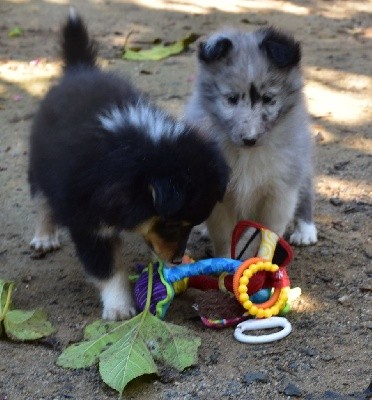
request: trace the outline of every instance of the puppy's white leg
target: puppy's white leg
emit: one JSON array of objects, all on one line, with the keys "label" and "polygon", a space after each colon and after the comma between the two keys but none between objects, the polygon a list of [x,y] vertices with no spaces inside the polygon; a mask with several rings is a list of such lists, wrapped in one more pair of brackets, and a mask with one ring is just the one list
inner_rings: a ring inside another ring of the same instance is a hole
[{"label": "puppy's white leg", "polygon": [[288,225],[293,218],[295,212],[298,196],[298,191],[288,189],[287,191],[278,191],[276,192],[273,190],[263,203],[262,207],[257,211],[257,222],[262,224],[275,233],[280,236],[284,234]]},{"label": "puppy's white leg", "polygon": [[34,197],[34,201],[36,209],[37,215],[35,231],[34,236],[30,243],[30,247],[35,250],[39,252],[44,253],[59,249],[60,247],[60,243],[58,237],[58,231],[57,226],[54,220],[51,209],[45,196],[38,192]]},{"label": "puppy's white leg", "polygon": [[231,257],[231,240],[232,232],[237,221],[234,210],[233,204],[225,200],[224,203],[218,203],[215,207],[211,215],[208,219],[206,223],[210,237],[212,241],[214,248],[214,253],[215,257]]},{"label": "puppy's white leg", "polygon": [[130,290],[128,277],[125,271],[116,271],[110,279],[104,281],[99,284],[103,306],[102,318],[109,320],[124,320],[136,315],[136,310],[132,295]]},{"label": "puppy's white leg", "polygon": [[99,288],[103,305],[103,319],[118,320],[130,318],[135,312],[135,305],[131,294],[128,273],[124,266],[121,253],[121,241],[116,231],[106,228],[94,232],[86,230],[80,227],[70,227],[70,233],[80,259],[84,266],[86,271],[93,282]]},{"label": "puppy's white leg", "polygon": [[130,286],[129,278],[127,269],[126,269],[122,260],[120,245],[119,239],[115,244],[114,255],[114,262],[113,275],[107,279],[97,281],[97,286],[99,287],[103,306],[102,318],[109,320],[124,320],[136,315],[136,308]]},{"label": "puppy's white leg", "polygon": [[297,245],[308,245],[313,244],[317,242],[317,230],[313,221],[313,209],[314,197],[313,182],[309,177],[305,182],[305,184],[300,193],[300,197],[296,211],[295,223],[295,227],[294,231],[290,237],[290,243]]}]

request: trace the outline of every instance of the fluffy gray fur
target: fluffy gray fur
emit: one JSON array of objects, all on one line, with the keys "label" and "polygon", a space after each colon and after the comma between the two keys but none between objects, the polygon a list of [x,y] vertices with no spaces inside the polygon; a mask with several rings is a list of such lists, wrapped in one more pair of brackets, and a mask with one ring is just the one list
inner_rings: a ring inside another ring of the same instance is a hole
[{"label": "fluffy gray fur", "polygon": [[280,235],[284,234],[290,222],[294,219],[295,228],[290,238],[292,243],[305,245],[317,242],[317,231],[313,221],[313,181],[312,140],[309,128],[309,120],[303,93],[303,79],[300,66],[301,51],[299,43],[289,36],[272,28],[247,33],[232,29],[215,33],[200,44],[198,54],[199,70],[195,87],[186,110],[186,120],[200,128],[205,135],[214,137],[219,143],[231,168],[231,177],[228,190],[223,203],[217,205],[207,223],[209,234],[214,244],[216,256],[225,256],[229,254],[231,232],[239,219],[254,219]]}]

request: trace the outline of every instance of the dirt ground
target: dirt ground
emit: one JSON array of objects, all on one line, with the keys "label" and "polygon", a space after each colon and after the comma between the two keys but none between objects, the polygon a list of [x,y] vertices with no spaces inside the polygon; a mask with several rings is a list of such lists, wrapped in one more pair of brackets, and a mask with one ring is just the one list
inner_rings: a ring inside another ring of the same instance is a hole
[{"label": "dirt ground", "polygon": [[[128,62],[119,58],[129,33],[128,45],[145,45],[157,37],[169,42],[194,32],[203,35],[228,24],[249,31],[268,24],[291,30],[302,43],[306,91],[317,145],[316,220],[319,231],[319,242],[315,246],[295,249],[295,258],[288,270],[293,285],[302,288],[302,296],[294,304],[288,317],[294,327],[291,335],[279,342],[263,345],[245,345],[234,340],[232,329],[216,331],[204,328],[192,310],[194,292],[190,291],[173,302],[166,319],[190,328],[202,338],[198,365],[181,373],[167,370],[159,379],[149,377],[130,384],[123,395],[128,399],[283,399],[292,396],[307,399],[371,399],[371,311],[372,269],[371,214],[372,140],[371,135],[372,1],[295,0],[291,1],[153,0],[127,0],[89,1],[75,0],[74,4],[89,23],[90,29],[100,43],[100,60],[104,68],[126,73],[160,105],[179,116],[190,92],[196,68],[195,44],[184,54],[158,62]],[[68,10],[68,1],[41,1],[1,0],[0,6],[0,277],[17,282],[14,300],[16,308],[30,309],[43,306],[57,331],[52,338],[31,344],[0,340],[0,400],[115,399],[117,394],[101,382],[96,367],[73,371],[56,366],[56,358],[68,344],[81,339],[84,326],[100,317],[100,306],[96,290],[88,284],[67,234],[62,235],[62,249],[41,260],[31,260],[28,244],[32,237],[34,217],[26,177],[28,152],[27,141],[32,117],[41,97],[60,73],[57,40],[58,29]],[[150,256],[144,244],[135,237],[125,243],[124,255],[129,265],[148,261]],[[201,240],[197,231],[192,238],[193,256],[200,257],[210,250],[210,243]],[[23,36],[8,38],[8,31],[17,26],[23,28]]]}]

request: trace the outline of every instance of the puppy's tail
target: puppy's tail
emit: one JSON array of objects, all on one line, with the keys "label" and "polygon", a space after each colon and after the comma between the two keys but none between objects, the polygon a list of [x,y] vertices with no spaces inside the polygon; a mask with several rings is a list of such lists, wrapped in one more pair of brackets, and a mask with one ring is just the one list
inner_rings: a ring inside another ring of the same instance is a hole
[{"label": "puppy's tail", "polygon": [[71,6],[68,19],[62,29],[62,36],[61,41],[62,55],[65,66],[65,70],[79,66],[91,67],[92,68],[96,67],[97,51],[97,46],[95,42],[91,40],[84,22],[77,14],[74,8]]}]

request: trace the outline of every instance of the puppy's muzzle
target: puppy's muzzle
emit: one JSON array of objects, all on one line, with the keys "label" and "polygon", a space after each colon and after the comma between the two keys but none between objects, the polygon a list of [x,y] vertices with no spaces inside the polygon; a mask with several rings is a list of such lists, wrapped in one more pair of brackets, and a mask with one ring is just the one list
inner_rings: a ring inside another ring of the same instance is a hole
[{"label": "puppy's muzzle", "polygon": [[182,251],[182,255],[180,252],[178,255],[178,253],[172,257],[171,262],[172,264],[177,265],[181,264],[182,263],[182,259],[184,254],[184,251]]}]

